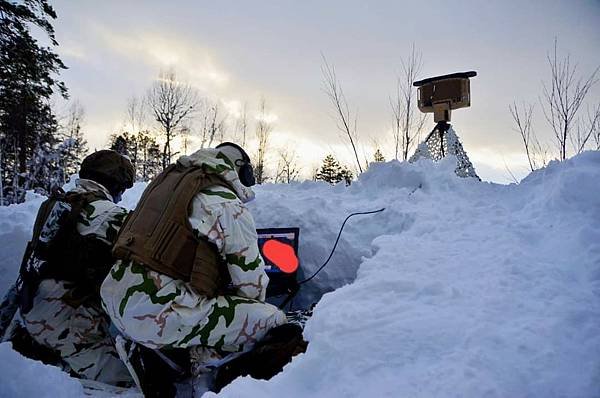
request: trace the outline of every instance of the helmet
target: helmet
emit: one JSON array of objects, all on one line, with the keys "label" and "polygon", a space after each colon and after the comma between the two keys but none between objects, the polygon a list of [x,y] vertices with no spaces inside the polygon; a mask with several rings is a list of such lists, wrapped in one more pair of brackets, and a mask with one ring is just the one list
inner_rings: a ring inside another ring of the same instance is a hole
[{"label": "helmet", "polygon": [[89,179],[97,182],[103,185],[114,196],[133,186],[135,170],[131,162],[127,157],[112,150],[100,150],[89,155],[82,161],[79,173],[80,178]]},{"label": "helmet", "polygon": [[236,168],[240,181],[245,187],[250,187],[256,184],[253,168],[249,156],[239,145],[229,142],[225,142],[218,145],[215,149],[218,149],[233,162]]}]

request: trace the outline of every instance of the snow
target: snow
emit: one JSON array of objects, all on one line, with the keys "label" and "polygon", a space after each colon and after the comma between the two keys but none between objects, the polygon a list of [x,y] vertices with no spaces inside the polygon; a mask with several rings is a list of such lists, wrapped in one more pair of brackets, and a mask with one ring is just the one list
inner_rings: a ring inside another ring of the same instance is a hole
[{"label": "snow", "polygon": [[24,357],[12,350],[11,343],[2,343],[0,346],[0,398],[26,398],[30,397],[43,398],[74,398],[83,396],[84,392],[82,385],[58,368],[51,366],[47,366],[39,362]]},{"label": "snow", "polygon": [[4,294],[15,280],[26,245],[31,236],[33,226],[38,209],[45,197],[28,191],[26,197],[26,201],[22,204],[6,206],[0,206],[0,296]]},{"label": "snow", "polygon": [[[244,378],[235,381],[218,395],[224,397],[335,397],[384,396],[427,397],[598,397],[600,374],[600,152],[586,152],[562,163],[554,162],[524,179],[520,184],[500,185],[455,176],[456,162],[451,158],[434,163],[426,159],[413,164],[396,162],[374,164],[350,187],[309,182],[286,185],[267,184],[257,189],[257,199],[249,205],[259,227],[296,226],[301,228],[299,253],[305,276],[312,274],[327,257],[342,222],[349,213],[386,208],[383,213],[350,219],[331,263],[314,280],[305,285],[295,305],[304,307],[322,296],[305,328],[305,338],[310,341],[307,353],[296,358],[282,373],[268,382]],[[13,280],[40,198],[33,197],[23,204],[0,208],[0,243],[1,263],[0,291],[4,291]],[[125,207],[133,208],[145,185],[137,184],[123,196]],[[25,361],[2,344],[0,354],[3,363],[21,364]],[[22,373],[32,388],[43,386],[40,375],[57,369],[40,367],[35,377]]]}]

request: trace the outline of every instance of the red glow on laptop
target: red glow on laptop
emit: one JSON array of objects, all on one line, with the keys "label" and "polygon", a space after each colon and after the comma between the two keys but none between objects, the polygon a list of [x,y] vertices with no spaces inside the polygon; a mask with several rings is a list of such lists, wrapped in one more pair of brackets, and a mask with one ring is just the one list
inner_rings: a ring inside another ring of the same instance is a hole
[{"label": "red glow on laptop", "polygon": [[263,253],[267,259],[277,266],[283,272],[288,273],[292,273],[296,271],[299,265],[299,261],[292,246],[281,242],[275,239],[268,239],[263,246]]}]

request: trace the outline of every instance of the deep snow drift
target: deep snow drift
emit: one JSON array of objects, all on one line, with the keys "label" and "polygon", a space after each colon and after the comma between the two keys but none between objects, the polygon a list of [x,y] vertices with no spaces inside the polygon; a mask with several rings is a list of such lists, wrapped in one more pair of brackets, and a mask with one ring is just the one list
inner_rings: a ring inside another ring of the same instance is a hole
[{"label": "deep snow drift", "polygon": [[[258,226],[300,226],[300,257],[307,276],[326,258],[340,224],[348,213],[386,207],[386,212],[350,220],[337,251],[328,267],[306,287],[296,305],[305,305],[320,297],[321,292],[337,289],[323,296],[304,332],[310,343],[307,353],[295,359],[284,372],[268,382],[240,378],[221,392],[220,397],[390,396],[407,397],[597,397],[600,380],[600,152],[588,152],[562,163],[555,163],[530,175],[518,185],[499,185],[455,177],[452,158],[436,163],[424,160],[413,164],[393,162],[374,165],[349,188],[318,183],[259,186],[256,201],[250,205]],[[40,198],[32,197],[26,203],[0,209],[0,292],[4,292],[13,280]],[[0,345],[0,396],[11,377],[4,367],[21,368],[30,362]],[[54,378],[57,383],[71,383],[72,379],[48,367],[39,368],[35,376],[23,375],[34,387]],[[144,187],[141,183],[125,194],[124,205],[132,208]],[[66,396],[77,396],[81,392],[73,387]]]}]

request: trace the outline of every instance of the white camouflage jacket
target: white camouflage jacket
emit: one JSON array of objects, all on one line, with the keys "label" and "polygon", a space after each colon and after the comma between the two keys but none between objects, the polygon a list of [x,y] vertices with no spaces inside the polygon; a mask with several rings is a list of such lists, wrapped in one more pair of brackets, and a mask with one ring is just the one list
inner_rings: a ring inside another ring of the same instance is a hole
[{"label": "white camouflage jacket", "polygon": [[104,307],[118,329],[127,337],[151,348],[199,346],[217,348],[229,352],[236,352],[248,349],[272,327],[286,322],[285,314],[276,307],[264,302],[268,281],[263,260],[259,252],[254,221],[244,203],[254,198],[253,191],[242,185],[230,160],[226,158],[216,149],[204,149],[178,160],[186,166],[197,165],[209,173],[218,174],[228,181],[235,191],[221,186],[207,187],[193,197],[189,222],[198,235],[215,244],[226,263],[235,290],[234,294],[209,298],[200,294],[187,282],[173,278],[131,261],[117,261],[102,285],[101,294]]},{"label": "white camouflage jacket", "polygon": [[208,187],[194,197],[192,204],[192,210],[189,220],[192,227],[200,237],[207,237],[210,242],[214,243],[227,264],[234,288],[239,296],[264,301],[268,282],[263,259],[259,251],[255,224],[252,216],[244,204],[254,198],[254,194],[251,189],[242,185],[236,173],[230,166],[229,160],[223,157],[217,159],[218,150],[205,149],[178,160],[185,165],[196,165],[216,171],[221,170],[221,176],[227,180],[235,190],[235,193],[223,186]]}]

